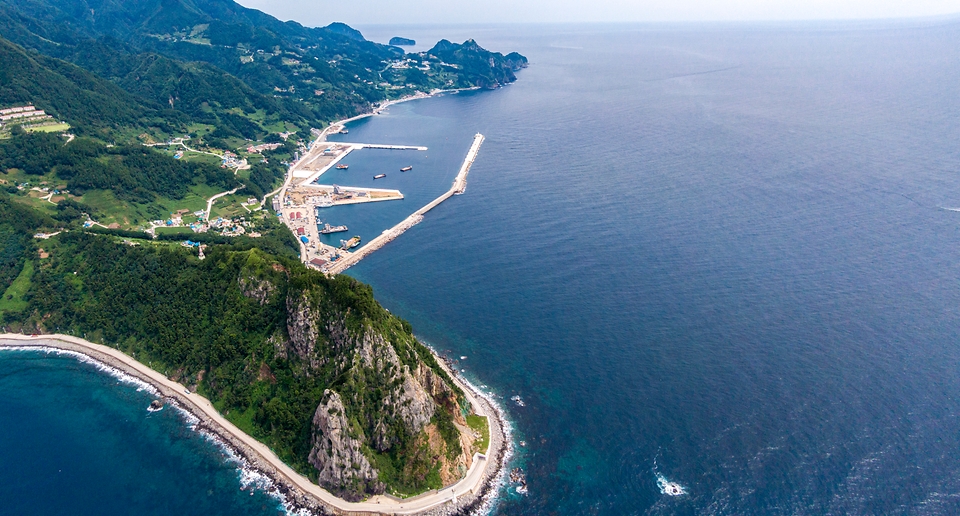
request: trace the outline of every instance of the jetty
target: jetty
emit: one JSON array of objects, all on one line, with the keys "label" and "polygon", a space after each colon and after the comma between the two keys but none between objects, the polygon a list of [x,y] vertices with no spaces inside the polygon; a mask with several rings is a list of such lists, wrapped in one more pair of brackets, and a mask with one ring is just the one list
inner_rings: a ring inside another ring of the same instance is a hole
[{"label": "jetty", "polygon": [[399,236],[423,220],[423,216],[440,204],[454,195],[459,195],[465,192],[467,183],[466,178],[479,152],[480,147],[484,140],[484,135],[477,133],[464,161],[450,189],[426,205],[415,212],[395,226],[386,230],[370,242],[354,252],[350,253],[329,265],[324,271],[329,275],[333,275],[341,273],[358,262],[371,253],[379,249]]}]

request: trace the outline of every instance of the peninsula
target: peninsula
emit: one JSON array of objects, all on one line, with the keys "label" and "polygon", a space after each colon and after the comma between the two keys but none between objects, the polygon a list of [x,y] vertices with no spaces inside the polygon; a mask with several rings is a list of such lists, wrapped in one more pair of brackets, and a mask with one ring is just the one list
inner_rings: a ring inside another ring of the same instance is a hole
[{"label": "peninsula", "polygon": [[[0,188],[0,323],[3,347],[34,347],[79,353],[152,384],[165,397],[204,421],[202,426],[272,478],[279,491],[296,505],[323,513],[428,513],[479,503],[490,494],[510,445],[496,406],[461,379],[415,337],[410,324],[379,306],[370,287],[338,273],[401,233],[441,201],[464,190],[466,176],[483,140],[478,134],[450,191],[374,241],[320,272],[297,259],[309,256],[296,232],[306,210],[286,210],[282,204],[374,202],[403,198],[400,191],[315,184],[315,179],[354,149],[391,143],[326,144],[324,137],[350,120],[379,112],[397,102],[451,90],[495,88],[513,81],[527,58],[487,51],[471,40],[458,44],[443,40],[429,51],[412,53],[368,41],[344,23],[314,28],[283,22],[228,0],[120,3],[91,12],[83,0],[37,0],[29,6],[0,0],[0,16],[7,20],[0,44],[0,112]],[[281,221],[267,207],[271,197],[278,198]]]},{"label": "peninsula", "polygon": [[[314,513],[348,515],[391,514],[397,515],[432,514],[450,507],[463,510],[483,504],[491,497],[490,486],[501,474],[505,459],[506,437],[499,408],[467,383],[459,379],[454,380],[463,390],[472,411],[490,421],[487,449],[474,452],[469,469],[460,481],[424,495],[405,499],[387,495],[375,496],[363,501],[349,501],[338,497],[292,469],[267,446],[251,437],[223,416],[209,400],[113,348],[93,343],[68,335],[40,335],[0,334],[0,351],[11,350],[61,351],[85,356],[109,371],[130,376],[151,385],[163,399],[197,418],[199,431],[206,432],[244,459],[247,466],[271,479],[271,491],[283,500],[288,509],[300,510],[305,509]],[[333,436],[342,439],[347,427],[337,427]],[[443,370],[453,375],[444,364]]]}]

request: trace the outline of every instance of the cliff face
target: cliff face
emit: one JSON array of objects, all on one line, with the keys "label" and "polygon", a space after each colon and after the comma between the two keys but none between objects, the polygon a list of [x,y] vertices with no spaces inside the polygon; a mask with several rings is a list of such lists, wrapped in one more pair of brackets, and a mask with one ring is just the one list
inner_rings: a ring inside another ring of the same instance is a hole
[{"label": "cliff face", "polygon": [[318,482],[332,492],[350,501],[359,501],[364,493],[374,494],[383,492],[384,486],[378,479],[378,475],[361,451],[361,447],[364,437],[361,430],[352,427],[346,416],[346,411],[338,393],[328,390],[324,392],[325,401],[318,406],[313,419],[313,446],[309,455],[309,463],[318,470]]},{"label": "cliff face", "polygon": [[[312,421],[309,463],[319,471],[318,482],[330,491],[351,499],[384,492],[384,486],[374,465],[388,463],[404,477],[404,485],[427,487],[429,472],[437,467],[433,457],[449,456],[451,461],[461,464],[470,460],[455,431],[451,439],[431,438],[438,435],[435,415],[445,421],[462,422],[461,395],[449,380],[425,361],[422,347],[389,316],[381,323],[356,319],[353,307],[345,310],[331,302],[329,292],[316,288],[288,293],[286,301],[288,339],[285,354],[300,365],[300,374],[337,378],[326,390]],[[451,481],[451,473],[465,468],[452,467],[440,474],[440,480]]]},{"label": "cliff face", "polygon": [[[371,288],[345,276],[328,278],[291,259],[279,258],[255,249],[239,251],[216,246],[199,262],[189,251],[119,245],[106,238],[74,232],[58,236],[58,250],[39,273],[30,317],[43,322],[38,331],[54,331],[59,327],[79,334],[102,332],[104,341],[135,354],[139,359],[168,365],[165,371],[206,395],[228,419],[246,428],[291,466],[340,496],[356,500],[382,491],[412,495],[456,481],[464,473],[472,448],[456,425],[463,425],[464,395],[431,354],[413,335],[409,324],[386,311],[375,301]],[[77,277],[77,288],[65,289],[58,278]]]}]

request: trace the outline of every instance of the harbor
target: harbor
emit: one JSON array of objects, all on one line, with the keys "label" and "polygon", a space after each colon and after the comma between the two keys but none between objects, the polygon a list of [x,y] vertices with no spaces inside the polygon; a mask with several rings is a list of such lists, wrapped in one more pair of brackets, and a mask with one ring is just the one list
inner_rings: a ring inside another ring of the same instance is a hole
[{"label": "harbor", "polygon": [[[328,135],[347,134],[344,120],[316,133],[317,137],[308,151],[291,165],[286,181],[273,199],[273,209],[296,236],[301,248],[301,262],[332,275],[339,274],[420,222],[425,214],[452,196],[465,192],[467,175],[479,152],[485,136],[476,134],[464,160],[450,188],[427,204],[368,242],[363,244],[359,236],[342,240],[339,247],[321,240],[320,236],[349,231],[335,220],[325,220],[323,210],[338,206],[405,199],[403,193],[396,189],[318,184],[318,180],[329,171],[345,172],[351,168],[344,160],[355,151],[366,149],[389,150],[401,152],[424,152],[428,150],[426,146],[373,143],[354,143],[327,141]],[[413,165],[406,164],[392,170],[404,173],[413,171]],[[387,178],[387,173],[376,170],[372,181]],[[343,181],[344,174],[335,174]]]},{"label": "harbor", "polygon": [[467,183],[467,176],[479,152],[480,147],[484,140],[484,135],[477,133],[474,138],[473,142],[450,189],[423,207],[419,209],[395,226],[384,231],[378,236],[355,252],[341,255],[337,260],[323,264],[320,268],[325,272],[332,275],[341,273],[357,263],[365,257],[392,241],[406,231],[422,221],[424,215],[452,196],[464,193]]}]

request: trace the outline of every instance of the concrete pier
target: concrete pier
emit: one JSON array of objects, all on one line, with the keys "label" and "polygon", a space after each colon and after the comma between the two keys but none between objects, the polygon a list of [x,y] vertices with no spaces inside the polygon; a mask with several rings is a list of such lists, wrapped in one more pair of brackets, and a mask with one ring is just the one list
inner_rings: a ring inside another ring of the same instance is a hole
[{"label": "concrete pier", "polygon": [[[334,167],[355,150],[370,149],[405,150],[425,151],[429,148],[422,146],[412,146],[377,144],[326,142],[326,144],[314,145],[309,154],[300,160],[295,167],[292,173],[295,178],[300,179],[300,184],[308,184],[317,180],[325,173]],[[334,155],[325,154],[322,149],[333,148],[341,151]],[[326,158],[323,165],[318,169],[313,166],[322,158]]]},{"label": "concrete pier", "polygon": [[415,212],[395,226],[385,231],[355,252],[348,254],[325,269],[325,272],[332,275],[341,273],[358,262],[371,253],[379,249],[403,233],[423,220],[423,215],[454,195],[462,194],[466,187],[466,178],[484,140],[484,135],[477,133],[475,138],[459,171],[450,189],[426,205]]}]

